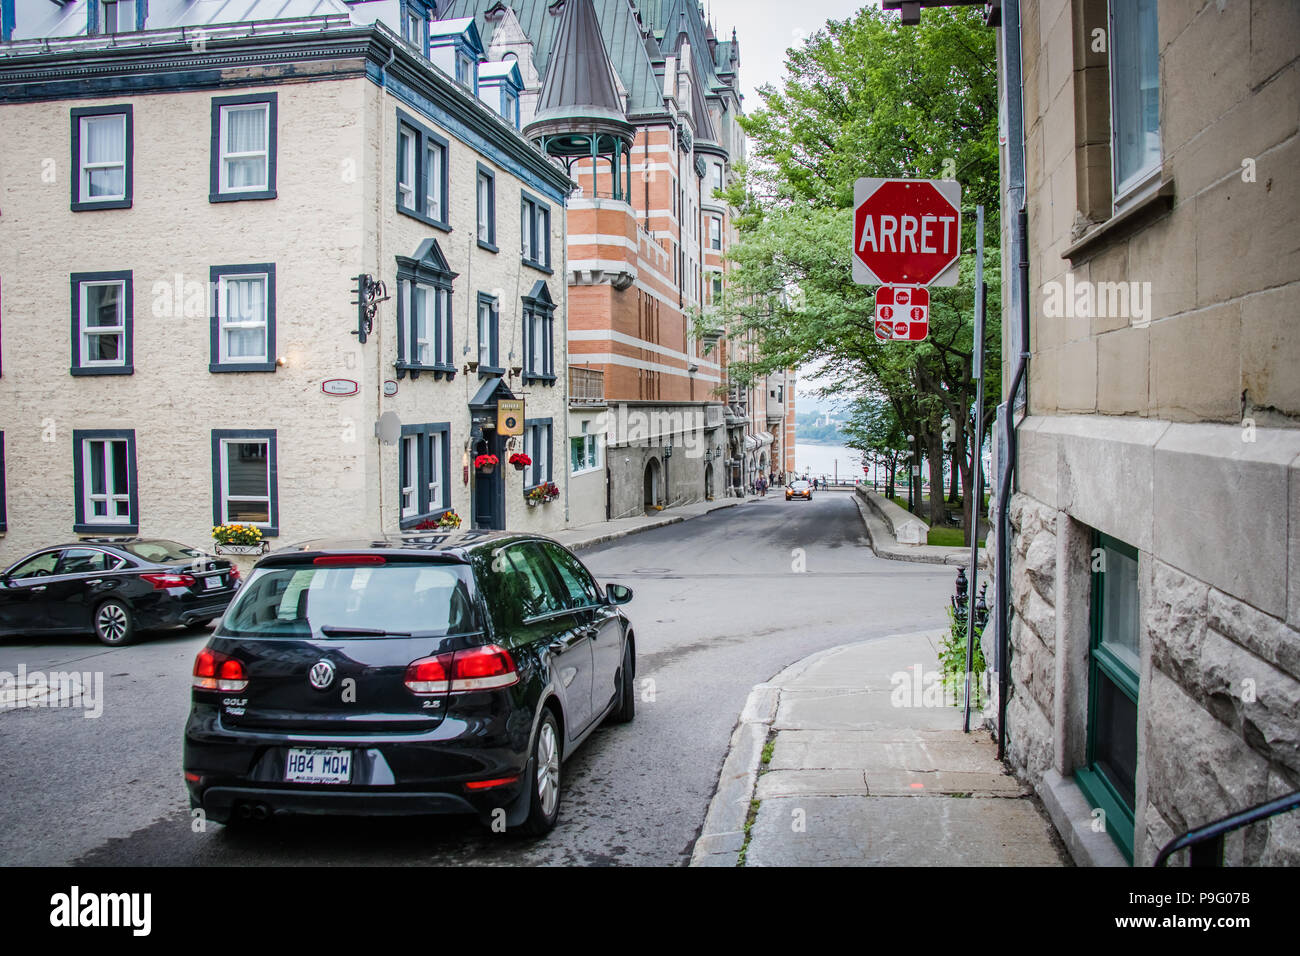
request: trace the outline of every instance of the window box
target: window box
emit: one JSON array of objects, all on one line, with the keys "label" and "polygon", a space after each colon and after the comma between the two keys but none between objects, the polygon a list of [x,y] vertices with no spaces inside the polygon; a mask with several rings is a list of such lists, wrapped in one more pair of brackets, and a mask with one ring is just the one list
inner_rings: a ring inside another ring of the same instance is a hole
[{"label": "window box", "polygon": [[211,106],[211,135],[210,202],[222,202],[276,198],[276,174],[278,139],[277,93],[256,94],[213,98]]},{"label": "window box", "polygon": [[71,360],[70,373],[75,376],[117,374],[133,374],[133,280],[131,271],[75,273],[71,274]]},{"label": "window box", "polygon": [[210,313],[210,372],[274,371],[276,367],[275,263],[211,266],[210,277],[213,298]]},{"label": "window box", "polygon": [[74,430],[74,533],[94,533],[133,534],[139,531],[135,435],[134,430]]},{"label": "window box", "polygon": [[133,107],[129,104],[76,108],[71,110],[71,168],[77,172],[71,182],[71,211],[86,211],[131,208],[133,193]]},{"label": "window box", "polygon": [[257,544],[245,545],[214,543],[214,552],[219,555],[259,555],[267,553],[269,546],[269,542],[263,541]]}]

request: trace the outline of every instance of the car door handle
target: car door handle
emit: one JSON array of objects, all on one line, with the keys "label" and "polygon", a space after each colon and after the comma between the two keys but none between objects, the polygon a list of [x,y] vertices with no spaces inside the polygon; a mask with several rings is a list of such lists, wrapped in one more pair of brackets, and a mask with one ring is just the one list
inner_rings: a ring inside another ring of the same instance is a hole
[{"label": "car door handle", "polygon": [[558,638],[550,643],[550,648],[557,652],[566,650],[571,648],[585,639],[586,635],[581,631],[570,633],[561,638]]},{"label": "car door handle", "polygon": [[102,583],[102,579],[91,579],[84,582],[87,586],[96,585]]},{"label": "car door handle", "polygon": [[31,592],[40,592],[46,590],[48,586],[42,585],[38,586],[31,587]]}]

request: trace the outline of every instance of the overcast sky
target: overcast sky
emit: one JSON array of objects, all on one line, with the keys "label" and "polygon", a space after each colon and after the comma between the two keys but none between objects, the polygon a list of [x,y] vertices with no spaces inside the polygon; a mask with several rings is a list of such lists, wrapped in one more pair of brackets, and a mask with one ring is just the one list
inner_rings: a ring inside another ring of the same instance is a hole
[{"label": "overcast sky", "polygon": [[[719,39],[728,39],[735,27],[741,51],[740,76],[745,111],[752,111],[763,106],[756,90],[766,83],[781,88],[785,71],[786,49],[799,44],[824,26],[828,19],[843,20],[851,17],[865,5],[880,6],[877,0],[763,0],[705,0],[707,14],[715,26]],[[796,387],[797,411],[802,412],[810,409],[839,410],[833,400],[819,399],[807,394],[821,384],[815,364],[798,370],[799,380]]]},{"label": "overcast sky", "polygon": [[784,72],[785,50],[798,44],[824,26],[828,19],[842,20],[852,17],[863,5],[879,6],[878,0],[798,0],[792,3],[787,0],[705,0],[706,13],[715,25],[719,39],[729,39],[732,29],[736,30],[741,52],[740,75],[745,110],[754,110],[762,105],[756,89],[765,83],[780,87]]}]

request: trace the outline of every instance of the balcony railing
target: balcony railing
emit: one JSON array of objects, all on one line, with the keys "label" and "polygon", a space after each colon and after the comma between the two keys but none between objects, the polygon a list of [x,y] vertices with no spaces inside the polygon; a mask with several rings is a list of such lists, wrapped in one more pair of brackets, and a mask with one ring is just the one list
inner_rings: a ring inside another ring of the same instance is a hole
[{"label": "balcony railing", "polygon": [[605,404],[603,381],[603,371],[580,367],[570,366],[568,370],[569,382],[569,402],[571,406],[596,406]]}]

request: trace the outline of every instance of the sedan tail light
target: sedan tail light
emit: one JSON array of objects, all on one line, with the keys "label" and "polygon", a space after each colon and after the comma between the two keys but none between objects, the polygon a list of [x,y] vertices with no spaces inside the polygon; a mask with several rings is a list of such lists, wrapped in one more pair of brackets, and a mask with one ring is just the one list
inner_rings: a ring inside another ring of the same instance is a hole
[{"label": "sedan tail light", "polygon": [[238,566],[233,563],[231,563],[227,571],[229,579],[232,584],[240,579],[241,573]]},{"label": "sedan tail light", "polygon": [[159,590],[180,587],[192,587],[196,582],[195,577],[189,574],[169,573],[147,573],[140,575],[142,579],[151,583],[154,589]]},{"label": "sedan tail light", "polygon": [[415,694],[432,695],[504,688],[519,683],[519,677],[510,652],[496,645],[487,645],[416,660],[407,667],[404,684]]},{"label": "sedan tail light", "polygon": [[204,647],[198,654],[194,665],[192,686],[197,689],[223,691],[243,691],[249,683],[242,661]]}]

